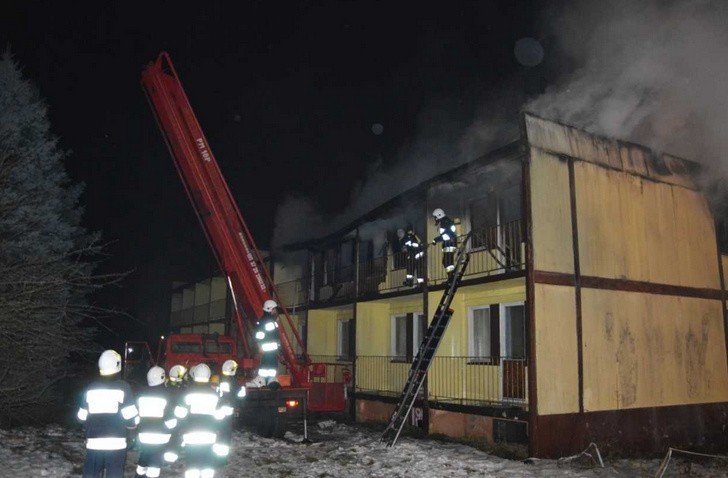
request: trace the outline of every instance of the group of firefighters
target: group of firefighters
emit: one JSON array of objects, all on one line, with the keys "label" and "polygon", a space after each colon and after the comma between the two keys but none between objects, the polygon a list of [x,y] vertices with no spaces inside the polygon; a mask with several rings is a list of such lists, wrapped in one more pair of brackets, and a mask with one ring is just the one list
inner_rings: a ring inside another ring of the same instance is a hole
[{"label": "group of firefighters", "polygon": [[[226,465],[231,447],[233,419],[235,399],[245,397],[246,386],[239,386],[236,377],[238,365],[233,359],[224,362],[216,384],[211,369],[206,363],[195,364],[188,372],[182,364],[171,366],[168,377],[162,367],[154,366],[147,373],[147,387],[134,397],[130,385],[120,378],[122,356],[114,350],[105,350],[98,360],[100,378],[86,388],[77,416],[85,424],[87,453],[83,471],[83,478],[122,477],[127,451],[127,429],[136,429],[139,452],[136,477],[158,478],[165,463],[174,463],[182,454],[186,465],[185,478],[213,478],[216,471]],[[261,351],[261,359],[257,378],[245,385],[254,386],[274,386],[278,365],[278,303],[268,299],[262,306],[263,313],[257,325],[255,336]],[[457,248],[456,222],[449,218],[442,209],[437,208],[432,213],[439,234],[432,240],[432,244],[442,243],[443,265],[451,282],[454,272],[454,259]],[[406,285],[415,286],[424,283],[422,262],[424,247],[412,228],[397,232],[406,256]]]},{"label": "group of firefighters", "polygon": [[[136,440],[139,450],[136,477],[159,478],[163,466],[183,456],[186,465],[185,478],[213,478],[216,471],[226,465],[231,448],[234,409],[236,400],[245,397],[246,386],[239,385],[236,376],[238,365],[234,359],[223,362],[219,375],[213,376],[210,367],[205,363],[196,364],[188,370],[181,364],[170,367],[168,376],[162,367],[152,366],[147,373],[147,386],[134,395],[129,384],[120,377],[122,367],[120,354],[113,350],[106,350],[99,356],[98,365],[100,377],[85,389],[77,415],[78,419],[86,425],[86,459],[83,469],[83,478],[122,478],[128,446],[127,435],[129,429],[136,429]],[[276,301],[268,300],[263,305],[263,314],[257,325],[255,336],[262,353],[258,376],[249,386],[272,385],[277,373],[279,344]]]},{"label": "group of firefighters", "polygon": [[[406,230],[398,229],[397,233],[401,250],[405,253],[406,277],[403,285],[414,287],[424,283],[423,260],[425,251],[421,241],[411,226]],[[431,245],[442,243],[442,264],[448,276],[448,281],[452,280],[455,268],[455,256],[457,249],[457,229],[456,222],[447,216],[442,209],[438,208],[431,213],[438,229],[438,235],[432,240]]]}]

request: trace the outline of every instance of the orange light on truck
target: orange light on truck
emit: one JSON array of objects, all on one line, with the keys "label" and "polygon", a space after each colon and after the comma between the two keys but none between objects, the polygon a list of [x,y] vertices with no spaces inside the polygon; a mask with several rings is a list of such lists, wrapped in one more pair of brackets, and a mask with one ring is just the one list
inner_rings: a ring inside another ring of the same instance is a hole
[{"label": "orange light on truck", "polygon": [[294,408],[298,406],[299,405],[299,401],[297,400],[290,400],[286,401],[287,408]]}]

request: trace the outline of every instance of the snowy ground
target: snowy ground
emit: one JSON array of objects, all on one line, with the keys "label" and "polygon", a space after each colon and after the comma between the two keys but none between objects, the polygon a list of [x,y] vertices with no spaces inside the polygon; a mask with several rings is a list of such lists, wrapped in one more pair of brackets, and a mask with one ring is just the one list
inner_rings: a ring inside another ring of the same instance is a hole
[{"label": "snowy ground", "polygon": [[[236,431],[231,459],[224,476],[280,477],[417,477],[653,477],[660,469],[661,459],[605,461],[605,468],[598,467],[587,456],[564,464],[554,460],[531,460],[527,463],[500,458],[464,445],[427,439],[401,438],[394,448],[388,449],[378,442],[379,434],[369,429],[326,420],[309,426],[312,443],[305,444],[301,435],[289,432],[283,440],[261,438],[247,431]],[[24,428],[0,432],[0,477],[79,477],[84,458],[83,437],[80,429],[67,429],[57,425],[43,428]],[[728,477],[728,462],[714,459],[700,462],[673,457],[664,476]],[[162,477],[183,477],[183,463],[178,463],[162,472]],[[134,476],[136,452],[132,450],[127,457],[126,477]]]}]

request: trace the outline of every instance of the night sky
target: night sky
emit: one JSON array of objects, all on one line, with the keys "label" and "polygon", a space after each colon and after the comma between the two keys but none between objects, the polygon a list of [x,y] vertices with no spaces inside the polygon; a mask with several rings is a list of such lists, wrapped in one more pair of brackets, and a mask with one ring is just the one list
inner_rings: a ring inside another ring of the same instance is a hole
[{"label": "night sky", "polygon": [[[119,317],[106,322],[117,334],[113,339],[150,337],[164,331],[171,281],[209,277],[216,266],[140,87],[140,72],[162,50],[169,52],[189,98],[251,232],[261,249],[270,245],[276,207],[283,193],[311,195],[324,215],[342,211],[354,185],[374,162],[395,162],[399,152],[415,135],[423,110],[439,98],[466,111],[468,101],[507,81],[524,90],[534,89],[533,71],[519,65],[512,52],[517,39],[536,35],[534,1],[505,1],[452,3],[392,2],[233,2],[151,2],[5,2],[0,20],[0,38],[48,102],[53,131],[71,154],[66,166],[73,180],[85,182],[85,225],[89,230],[102,231],[109,255],[101,271],[132,271],[122,285],[94,296],[96,304],[127,312],[141,322]],[[382,134],[374,134],[373,125],[383,125]]]}]

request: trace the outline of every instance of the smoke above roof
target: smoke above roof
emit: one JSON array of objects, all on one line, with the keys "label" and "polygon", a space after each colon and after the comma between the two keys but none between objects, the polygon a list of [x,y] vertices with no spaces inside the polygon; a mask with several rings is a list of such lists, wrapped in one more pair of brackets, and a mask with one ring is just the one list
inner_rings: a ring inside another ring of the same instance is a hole
[{"label": "smoke above roof", "polygon": [[[549,85],[542,94],[528,100],[523,93],[508,87],[497,88],[471,96],[434,99],[422,112],[417,137],[402,147],[395,161],[384,167],[375,164],[350,197],[344,213],[330,217],[321,216],[311,198],[286,197],[277,211],[273,247],[324,236],[342,228],[364,214],[410,188],[438,174],[458,166],[518,137],[518,112],[525,109],[545,118],[563,122],[593,133],[639,143],[651,148],[705,164],[724,175],[728,172],[728,57],[728,2],[703,0],[574,0],[549,2],[540,17],[542,53],[530,39],[527,45],[539,55],[528,55],[523,62],[516,47],[514,61],[535,66],[543,53],[543,66]],[[462,112],[462,102],[481,105],[474,111]],[[512,79],[504,78],[504,86]]]},{"label": "smoke above roof", "polygon": [[[341,198],[348,204],[340,214],[324,216],[312,198],[299,195],[289,195],[284,197],[276,213],[273,248],[320,237],[330,234],[345,227],[368,212],[406,191],[435,176],[475,159],[491,150],[517,139],[519,132],[517,118],[517,113],[524,97],[513,90],[503,88],[468,99],[481,106],[473,109],[462,107],[463,99],[454,97],[432,100],[419,116],[417,133],[415,138],[403,145],[395,158],[387,164],[377,163],[370,166],[367,174],[354,189],[349,198]],[[407,219],[414,217],[411,212],[421,215],[424,204],[402,204],[387,217],[379,218],[391,229],[407,226]],[[364,232],[373,229],[364,227]]]},{"label": "smoke above roof", "polygon": [[612,1],[575,1],[554,3],[554,8],[544,12],[544,35],[558,58],[556,68],[565,72],[545,93],[526,105],[527,109],[543,117],[561,121],[599,134],[640,143],[652,148],[709,165],[725,174],[728,164],[724,159],[728,154],[728,55],[728,2],[700,0],[665,1],[655,0],[616,0]]}]

